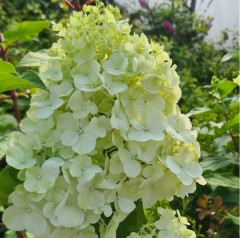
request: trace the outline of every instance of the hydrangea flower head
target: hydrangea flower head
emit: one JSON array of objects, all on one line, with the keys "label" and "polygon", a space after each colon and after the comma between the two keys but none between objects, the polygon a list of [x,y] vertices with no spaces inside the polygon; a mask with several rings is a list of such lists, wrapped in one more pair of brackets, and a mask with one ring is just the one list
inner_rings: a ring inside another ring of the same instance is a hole
[{"label": "hydrangea flower head", "polygon": [[[159,200],[165,199],[170,200],[175,196],[183,197],[194,190],[196,181],[200,178],[202,171],[198,163],[199,152],[196,140],[196,133],[192,131],[189,119],[181,113],[177,103],[181,95],[176,67],[162,47],[153,42],[149,42],[145,35],[130,34],[131,27],[126,20],[120,20],[119,10],[110,6],[104,7],[102,3],[97,3],[97,6],[84,6],[83,12],[74,12],[66,26],[60,25],[53,26],[60,38],[48,51],[49,58],[39,70],[39,74],[49,91],[38,89],[33,96],[27,118],[22,121],[21,132],[12,134],[6,161],[19,171],[23,184],[14,191],[10,197],[11,205],[4,211],[3,220],[7,227],[13,230],[25,229],[37,236],[60,237],[96,237],[100,231],[102,238],[115,238],[118,225],[136,208],[136,201],[142,200],[144,208],[150,208]],[[158,238],[167,234],[178,238],[170,229],[185,229],[185,223],[179,225],[173,214],[163,211],[164,215],[155,225],[159,230]],[[165,215],[172,220],[171,227],[162,228],[166,222]],[[153,237],[149,235],[140,236],[135,232],[128,237]],[[41,231],[36,224],[41,224]],[[110,222],[104,223],[107,217]]]}]

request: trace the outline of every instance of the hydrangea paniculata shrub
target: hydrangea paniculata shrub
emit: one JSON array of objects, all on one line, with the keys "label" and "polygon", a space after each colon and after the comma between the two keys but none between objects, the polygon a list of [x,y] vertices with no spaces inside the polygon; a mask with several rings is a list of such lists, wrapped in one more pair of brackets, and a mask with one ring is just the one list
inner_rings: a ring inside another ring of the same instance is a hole
[{"label": "hydrangea paniculata shrub", "polygon": [[[179,85],[179,78],[168,54],[157,44],[149,41],[145,35],[130,34],[131,28],[126,20],[120,20],[119,10],[110,6],[106,8],[100,3],[96,6],[85,6],[82,12],[74,12],[65,28],[60,24],[53,26],[60,39],[48,51],[47,61],[40,67],[40,76],[48,90],[38,89],[32,97],[31,105],[26,118],[21,122],[21,132],[15,132],[12,136],[6,158],[9,165],[19,170],[18,177],[22,182],[8,198],[12,204],[4,212],[3,221],[10,230],[26,230],[37,236],[55,238],[93,238],[98,237],[115,238],[118,225],[136,208],[136,201],[141,200],[144,208],[150,208],[159,200],[172,200],[174,196],[183,197],[196,190],[196,181],[201,180],[202,169],[198,163],[200,151],[196,133],[191,128],[191,123],[187,116],[182,114],[177,104],[181,96]],[[155,224],[157,233],[144,236],[133,232],[129,237],[195,237],[194,232],[187,229],[187,221],[182,217],[169,210],[159,209],[161,217]],[[106,224],[106,218],[111,221]]]}]

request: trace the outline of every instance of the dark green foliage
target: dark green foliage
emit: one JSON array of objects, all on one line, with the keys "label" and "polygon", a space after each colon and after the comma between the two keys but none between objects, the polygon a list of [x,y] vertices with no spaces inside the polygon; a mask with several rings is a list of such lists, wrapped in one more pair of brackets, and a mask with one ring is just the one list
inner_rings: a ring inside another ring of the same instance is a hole
[{"label": "dark green foliage", "polygon": [[146,219],[143,210],[142,204],[139,200],[136,204],[136,209],[128,215],[128,217],[122,222],[120,224],[117,231],[117,238],[126,238],[131,232],[135,232],[139,230],[142,226],[146,224]]}]

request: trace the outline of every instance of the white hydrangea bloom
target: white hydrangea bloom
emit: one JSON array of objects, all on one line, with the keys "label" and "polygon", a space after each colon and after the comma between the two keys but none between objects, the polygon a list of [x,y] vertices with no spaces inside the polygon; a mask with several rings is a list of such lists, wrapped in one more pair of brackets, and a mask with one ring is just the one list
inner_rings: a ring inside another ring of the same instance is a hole
[{"label": "white hydrangea bloom", "polygon": [[[85,6],[82,12],[74,12],[66,28],[61,24],[53,26],[60,38],[48,51],[49,58],[44,65],[40,67],[40,75],[48,90],[39,89],[33,94],[29,111],[20,126],[21,132],[13,133],[6,156],[7,163],[19,171],[18,177],[23,181],[10,196],[10,206],[4,211],[3,220],[7,227],[13,230],[26,230],[38,237],[61,238],[97,238],[100,232],[102,238],[116,238],[116,232],[119,225],[136,207],[136,202],[141,200],[145,209],[150,208],[159,200],[172,200],[174,196],[184,197],[196,189],[196,183],[202,180],[202,170],[198,163],[200,152],[199,145],[196,141],[196,135],[187,116],[182,114],[177,104],[181,96],[178,76],[168,54],[156,43],[150,43],[145,35],[130,35],[131,28],[126,20],[120,21],[119,10],[110,6],[104,8],[102,3],[97,3],[97,6]],[[186,219],[171,212],[160,210],[161,216],[151,233],[131,233],[127,238],[179,237],[194,238],[195,234],[186,228]],[[111,221],[106,224],[106,216]]]}]

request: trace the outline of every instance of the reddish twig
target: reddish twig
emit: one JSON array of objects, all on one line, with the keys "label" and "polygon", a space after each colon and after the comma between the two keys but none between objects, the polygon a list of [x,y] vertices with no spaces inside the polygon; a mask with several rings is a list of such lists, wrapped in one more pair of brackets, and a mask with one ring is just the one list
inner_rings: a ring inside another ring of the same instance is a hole
[{"label": "reddish twig", "polygon": [[82,6],[80,5],[79,0],[73,0],[73,5],[74,5],[76,10],[79,11],[80,11]]},{"label": "reddish twig", "polygon": [[0,223],[0,227],[5,226],[3,223]]},{"label": "reddish twig", "polygon": [[20,123],[21,119],[21,114],[18,106],[17,97],[18,99],[16,92],[16,90],[12,90],[10,91],[11,95],[11,98],[13,102],[13,106],[15,117],[18,123]]},{"label": "reddish twig", "polygon": [[73,0],[73,4],[71,3],[67,0],[63,0],[67,6],[68,5],[72,10],[79,11],[81,11],[83,9],[84,5],[89,5],[94,2],[96,1],[94,0],[89,0],[85,3],[81,5],[79,2],[79,0]]},{"label": "reddish twig", "polygon": [[16,234],[18,238],[25,238],[25,236],[22,231],[16,231]]},{"label": "reddish twig", "polygon": [[75,10],[74,4],[73,6],[68,0],[63,0],[65,4],[69,6],[72,10]]},{"label": "reddish twig", "polygon": [[[240,154],[240,148],[237,141],[236,142],[235,137],[231,129],[228,130],[228,131],[231,138],[234,146],[237,153]],[[224,115],[223,113],[226,122],[229,122],[228,111],[223,101],[221,99],[221,103],[223,107],[224,113]]]},{"label": "reddish twig", "polygon": [[11,96],[0,96],[0,101],[3,101],[11,99]]}]

